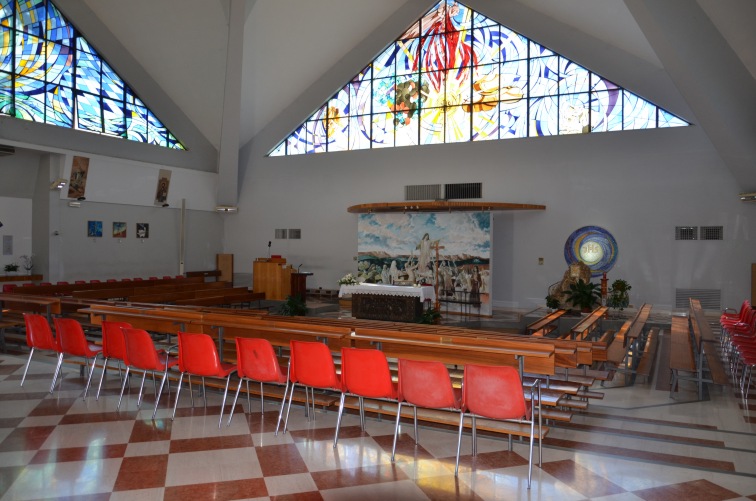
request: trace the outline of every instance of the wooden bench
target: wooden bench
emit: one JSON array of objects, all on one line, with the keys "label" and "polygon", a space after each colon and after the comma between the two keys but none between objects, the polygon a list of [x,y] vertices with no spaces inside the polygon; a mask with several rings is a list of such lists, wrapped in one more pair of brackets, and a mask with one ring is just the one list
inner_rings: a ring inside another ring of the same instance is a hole
[{"label": "wooden bench", "polygon": [[660,332],[657,327],[650,329],[646,338],[643,353],[635,370],[635,375],[643,377],[647,384],[651,378]]},{"label": "wooden bench", "polygon": [[600,325],[600,321],[606,314],[609,307],[601,306],[592,311],[592,312],[576,324],[569,332],[564,334],[564,337],[568,336],[573,340],[585,340],[589,339],[591,335]]},{"label": "wooden bench", "polygon": [[671,372],[670,389],[670,399],[677,389],[678,380],[681,378],[679,372],[696,373],[696,363],[689,323],[689,318],[685,317],[673,316],[671,323],[671,335],[670,358],[669,367]]},{"label": "wooden bench", "polygon": [[558,321],[567,311],[561,309],[550,313],[542,318],[527,325],[526,332],[529,336],[543,337],[558,329]]}]

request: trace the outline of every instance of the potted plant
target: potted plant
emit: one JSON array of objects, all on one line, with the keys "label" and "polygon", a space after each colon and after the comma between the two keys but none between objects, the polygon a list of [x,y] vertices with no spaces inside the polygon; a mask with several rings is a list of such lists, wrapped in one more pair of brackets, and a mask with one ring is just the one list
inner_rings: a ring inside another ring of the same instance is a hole
[{"label": "potted plant", "polygon": [[546,306],[550,311],[559,309],[559,308],[561,304],[558,298],[552,295],[547,295],[545,299],[546,299]]},{"label": "potted plant", "polygon": [[625,307],[629,306],[629,291],[631,287],[625,279],[616,279],[611,285],[607,298],[607,306],[623,311]]},{"label": "potted plant", "polygon": [[417,321],[417,323],[424,324],[439,324],[442,316],[439,310],[432,306],[430,306],[426,309],[425,309]]},{"label": "potted plant", "polygon": [[15,263],[5,264],[4,269],[6,275],[14,275],[18,272],[19,266],[19,265]]},{"label": "potted plant", "polygon": [[308,309],[305,303],[300,296],[293,296],[289,295],[279,309],[277,313],[284,316],[306,316]]},{"label": "potted plant", "polygon": [[579,279],[578,282],[570,285],[568,290],[563,292],[567,300],[574,307],[578,308],[583,312],[590,312],[595,304],[599,304],[601,296],[599,284],[595,284]]}]

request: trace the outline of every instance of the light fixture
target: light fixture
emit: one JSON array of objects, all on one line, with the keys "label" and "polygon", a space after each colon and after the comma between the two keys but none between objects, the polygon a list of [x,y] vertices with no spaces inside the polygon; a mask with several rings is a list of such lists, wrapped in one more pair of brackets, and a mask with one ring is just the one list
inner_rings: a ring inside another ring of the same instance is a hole
[{"label": "light fixture", "polygon": [[81,196],[76,199],[79,201],[85,201],[86,199],[86,197],[82,196]]},{"label": "light fixture", "polygon": [[66,186],[67,182],[64,178],[58,178],[50,184],[50,190],[60,190]]},{"label": "light fixture", "polygon": [[80,201],[76,201],[72,200],[68,202],[68,206],[74,208],[79,208],[81,207],[81,203]]},{"label": "light fixture", "polygon": [[739,197],[741,201],[750,202],[756,202],[756,192],[750,192],[748,193],[741,193],[740,192]]},{"label": "light fixture", "polygon": [[169,204],[166,202],[162,204],[163,209],[164,208],[169,207]]},{"label": "light fixture", "polygon": [[219,205],[215,207],[216,212],[223,213],[234,213],[238,212],[238,207],[229,205]]}]

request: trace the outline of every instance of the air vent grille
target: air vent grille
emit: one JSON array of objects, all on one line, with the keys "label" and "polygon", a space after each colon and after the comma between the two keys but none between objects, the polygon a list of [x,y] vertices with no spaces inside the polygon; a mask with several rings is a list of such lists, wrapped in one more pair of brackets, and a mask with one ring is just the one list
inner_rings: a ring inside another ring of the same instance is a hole
[{"label": "air vent grille", "polygon": [[291,239],[301,239],[301,229],[289,229],[288,232],[288,238]]},{"label": "air vent grille", "polygon": [[445,184],[445,193],[444,198],[448,200],[453,199],[477,199],[482,198],[482,183],[459,183],[455,184]]},{"label": "air vent grille", "polygon": [[698,227],[694,226],[675,226],[675,240],[698,240]]},{"label": "air vent grille", "polygon": [[676,289],[675,304],[675,308],[688,308],[690,305],[689,300],[692,298],[699,300],[703,309],[716,310],[721,310],[721,290],[717,289]]},{"label": "air vent grille", "polygon": [[411,185],[405,186],[405,200],[437,200],[442,198],[441,193],[441,184],[431,184],[429,185]]},{"label": "air vent grille", "polygon": [[275,229],[275,238],[278,239],[287,239],[287,229]]},{"label": "air vent grille", "polygon": [[700,226],[700,240],[723,240],[723,226]]}]

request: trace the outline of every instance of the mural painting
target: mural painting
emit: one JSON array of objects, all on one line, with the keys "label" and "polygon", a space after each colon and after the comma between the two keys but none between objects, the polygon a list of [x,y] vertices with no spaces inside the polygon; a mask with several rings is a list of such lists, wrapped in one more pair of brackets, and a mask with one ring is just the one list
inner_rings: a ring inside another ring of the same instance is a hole
[{"label": "mural painting", "polygon": [[470,308],[470,302],[475,304],[469,312],[491,316],[491,218],[489,212],[457,212],[453,213],[361,214],[358,221],[358,282],[393,284],[438,284],[437,291],[443,308],[452,312]]}]

